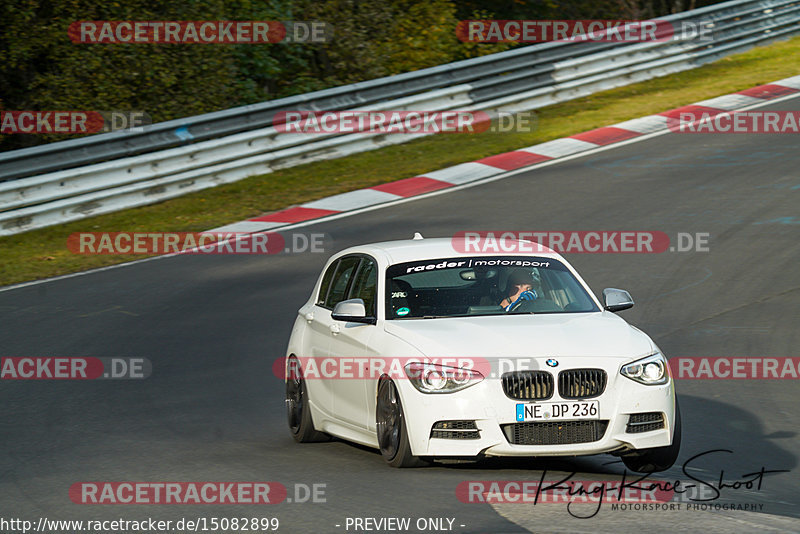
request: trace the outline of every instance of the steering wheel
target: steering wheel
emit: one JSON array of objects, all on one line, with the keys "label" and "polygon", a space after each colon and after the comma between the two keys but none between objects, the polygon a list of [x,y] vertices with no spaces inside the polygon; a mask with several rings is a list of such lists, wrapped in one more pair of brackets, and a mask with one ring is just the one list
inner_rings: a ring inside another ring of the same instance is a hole
[{"label": "steering wheel", "polygon": [[521,305],[526,302],[535,300],[538,296],[534,290],[527,290],[522,292],[516,300],[510,304],[505,308],[506,313],[510,313],[516,309]]}]

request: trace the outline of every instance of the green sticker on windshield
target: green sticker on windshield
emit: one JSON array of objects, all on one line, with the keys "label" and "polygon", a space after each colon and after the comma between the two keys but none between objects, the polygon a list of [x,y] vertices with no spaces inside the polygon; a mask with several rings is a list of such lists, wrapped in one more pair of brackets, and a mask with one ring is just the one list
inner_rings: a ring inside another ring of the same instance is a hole
[{"label": "green sticker on windshield", "polygon": [[396,310],[396,315],[400,316],[404,316],[410,313],[410,309],[407,307],[402,307]]}]

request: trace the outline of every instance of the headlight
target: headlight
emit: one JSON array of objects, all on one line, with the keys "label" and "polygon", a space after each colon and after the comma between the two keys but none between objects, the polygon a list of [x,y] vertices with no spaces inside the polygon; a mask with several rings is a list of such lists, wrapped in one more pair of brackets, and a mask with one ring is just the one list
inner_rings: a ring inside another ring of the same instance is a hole
[{"label": "headlight", "polygon": [[464,389],[479,382],[484,378],[481,373],[469,369],[452,367],[429,363],[414,362],[406,365],[405,370],[407,376],[416,389],[424,393],[449,393]]},{"label": "headlight", "polygon": [[660,385],[668,382],[669,376],[667,369],[667,362],[665,358],[661,353],[658,352],[652,355],[623,366],[620,371],[622,375],[640,383],[647,385]]}]

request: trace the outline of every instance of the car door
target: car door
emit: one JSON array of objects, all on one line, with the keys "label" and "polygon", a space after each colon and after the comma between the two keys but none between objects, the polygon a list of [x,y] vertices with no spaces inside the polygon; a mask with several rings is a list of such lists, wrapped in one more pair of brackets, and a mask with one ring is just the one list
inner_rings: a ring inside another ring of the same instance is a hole
[{"label": "car door", "polygon": [[[334,409],[338,419],[360,428],[368,428],[367,411],[367,399],[368,375],[359,371],[359,366],[369,373],[369,367],[364,363],[360,364],[354,360],[367,358],[370,339],[378,332],[375,325],[354,322],[336,321],[331,336],[331,355],[340,358],[340,378],[333,383]],[[377,311],[377,284],[378,274],[376,260],[366,255],[361,257],[360,263],[347,293],[348,300],[358,298],[364,300],[367,316],[376,317]]]},{"label": "car door", "polygon": [[310,311],[304,315],[309,325],[309,354],[303,355],[311,361],[304,362],[304,373],[307,377],[306,382],[310,397],[315,406],[331,416],[335,416],[333,398],[335,377],[331,378],[325,376],[325,371],[331,369],[330,362],[325,363],[331,356],[332,329],[338,328],[331,317],[332,310],[336,303],[344,299],[354,272],[360,261],[359,256],[346,256],[332,263],[324,274],[316,300]]}]

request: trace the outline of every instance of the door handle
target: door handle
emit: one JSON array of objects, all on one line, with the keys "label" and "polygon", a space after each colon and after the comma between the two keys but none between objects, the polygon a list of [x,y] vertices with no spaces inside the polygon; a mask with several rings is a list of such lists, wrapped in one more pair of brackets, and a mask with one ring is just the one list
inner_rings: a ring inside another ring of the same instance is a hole
[{"label": "door handle", "polygon": [[340,329],[338,325],[336,324],[331,324],[329,330],[330,328],[330,332],[334,335],[338,335],[340,333]]}]

